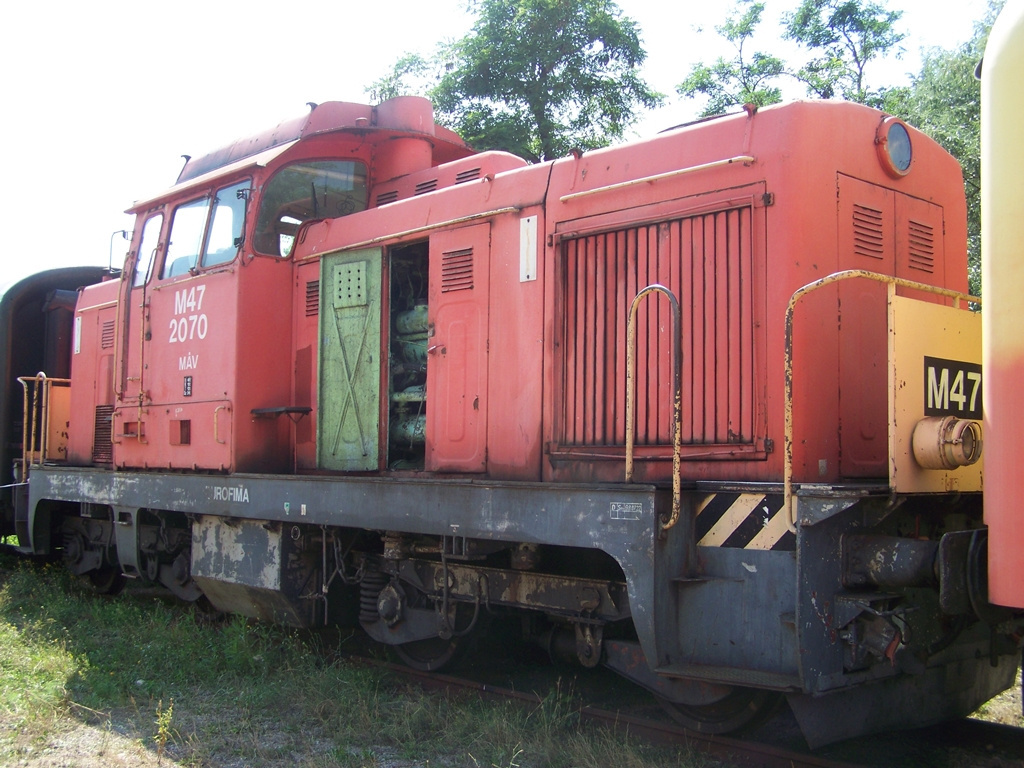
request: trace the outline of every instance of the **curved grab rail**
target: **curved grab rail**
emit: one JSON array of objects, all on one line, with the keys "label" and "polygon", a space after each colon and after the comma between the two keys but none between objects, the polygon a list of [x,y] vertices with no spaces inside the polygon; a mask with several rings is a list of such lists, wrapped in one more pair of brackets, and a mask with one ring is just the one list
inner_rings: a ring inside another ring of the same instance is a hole
[{"label": "curved grab rail", "polygon": [[672,315],[672,338],[673,394],[673,462],[672,477],[673,489],[671,514],[667,521],[662,521],[661,532],[667,531],[677,523],[681,507],[681,473],[680,466],[681,444],[681,390],[682,368],[682,338],[681,315],[679,302],[671,290],[660,284],[652,284],[641,290],[632,301],[627,325],[626,398],[626,462],[625,479],[627,483],[633,482],[635,419],[636,321],[639,305],[649,294],[660,293],[669,299]]}]

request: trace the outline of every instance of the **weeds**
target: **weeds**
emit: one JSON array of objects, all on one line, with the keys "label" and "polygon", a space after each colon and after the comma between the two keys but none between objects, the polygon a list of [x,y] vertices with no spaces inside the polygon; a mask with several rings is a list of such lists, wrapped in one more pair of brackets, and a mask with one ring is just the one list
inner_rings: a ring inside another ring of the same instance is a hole
[{"label": "weeds", "polygon": [[187,766],[214,766],[226,763],[260,766],[296,763],[311,766],[380,766],[396,758],[457,768],[553,768],[615,765],[632,768],[666,764],[693,765],[676,754],[659,751],[605,731],[592,733],[580,727],[571,689],[562,685],[534,708],[426,693],[379,671],[332,659],[328,637],[254,623],[235,616],[219,623],[197,621],[190,607],[146,594],[126,594],[114,599],[97,597],[59,566],[30,566],[0,553],[0,764],[15,763],[69,733],[93,730],[92,755],[106,765],[167,765],[172,751]]},{"label": "weeds", "polygon": [[171,724],[173,717],[173,699],[171,699],[166,710],[163,709],[163,702],[161,698],[157,705],[155,721],[156,727],[156,733],[154,739],[157,746],[157,757],[159,762],[162,759],[167,743],[171,736]]}]

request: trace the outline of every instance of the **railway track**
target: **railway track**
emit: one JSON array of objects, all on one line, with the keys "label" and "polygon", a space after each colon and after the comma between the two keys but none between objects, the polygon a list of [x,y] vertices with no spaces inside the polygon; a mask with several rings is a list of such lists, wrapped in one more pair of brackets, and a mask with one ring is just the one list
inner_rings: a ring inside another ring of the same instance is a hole
[{"label": "railway track", "polygon": [[[710,756],[731,767],[786,768],[968,768],[1024,768],[1024,729],[967,718],[923,729],[862,737],[812,751],[806,748],[788,709],[745,737],[712,736],[689,731],[668,719],[654,704],[634,706],[647,695],[633,691],[624,694],[625,708],[609,706],[610,697],[597,692],[598,704],[587,703],[587,698],[606,685],[621,686],[622,682],[610,675],[591,674],[573,679],[581,722],[628,733],[656,744],[685,746]],[[493,667],[502,669],[509,683],[496,684],[483,666],[457,665],[453,674],[422,672],[397,664],[357,655],[351,659],[377,666],[425,688],[478,696],[495,701],[515,701],[527,706],[540,706],[546,693],[565,685],[564,670],[524,671],[504,660]]]},{"label": "railway track", "polygon": [[[710,736],[689,731],[665,719],[635,715],[584,704],[578,709],[582,722],[623,731],[658,744],[687,746],[738,766],[758,766],[762,768],[858,768],[857,764],[822,758],[770,745],[730,738]],[[364,663],[386,669],[425,688],[477,695],[483,698],[499,701],[516,701],[528,706],[541,705],[544,698],[540,693],[522,691],[457,676],[413,670],[398,664],[376,660],[366,657],[353,657]]]}]

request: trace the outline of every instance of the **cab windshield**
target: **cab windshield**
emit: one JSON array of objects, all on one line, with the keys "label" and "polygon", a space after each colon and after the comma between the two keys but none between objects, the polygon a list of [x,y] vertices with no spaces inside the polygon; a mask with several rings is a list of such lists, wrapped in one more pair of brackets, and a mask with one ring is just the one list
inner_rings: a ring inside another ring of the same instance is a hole
[{"label": "cab windshield", "polygon": [[286,167],[273,176],[264,189],[253,240],[254,249],[260,253],[282,257],[290,255],[296,234],[301,224],[311,220],[340,217],[366,209],[367,200],[366,167],[361,163],[352,161],[317,160],[299,162]]}]

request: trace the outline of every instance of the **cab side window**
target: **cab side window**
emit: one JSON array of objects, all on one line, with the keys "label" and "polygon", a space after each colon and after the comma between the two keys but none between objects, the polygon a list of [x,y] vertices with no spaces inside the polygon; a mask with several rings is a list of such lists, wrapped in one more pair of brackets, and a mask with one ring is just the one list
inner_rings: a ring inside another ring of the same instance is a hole
[{"label": "cab side window", "polygon": [[159,240],[163,221],[163,215],[159,214],[149,218],[144,225],[142,237],[136,262],[133,287],[140,287],[148,282],[159,244]]},{"label": "cab side window", "polygon": [[178,206],[173,215],[170,235],[162,277],[166,279],[184,274],[196,267],[202,243],[209,205],[208,199],[204,198]]},{"label": "cab side window", "polygon": [[285,258],[290,254],[295,236],[303,223],[313,220],[339,217],[365,210],[367,205],[367,172],[364,163],[353,161],[329,160],[310,160],[297,162],[278,171],[265,186],[254,232],[253,245],[256,252]]},{"label": "cab side window", "polygon": [[202,260],[203,267],[227,263],[233,260],[242,244],[243,238],[246,200],[249,184],[246,182],[219,190],[211,203],[211,218]]}]

